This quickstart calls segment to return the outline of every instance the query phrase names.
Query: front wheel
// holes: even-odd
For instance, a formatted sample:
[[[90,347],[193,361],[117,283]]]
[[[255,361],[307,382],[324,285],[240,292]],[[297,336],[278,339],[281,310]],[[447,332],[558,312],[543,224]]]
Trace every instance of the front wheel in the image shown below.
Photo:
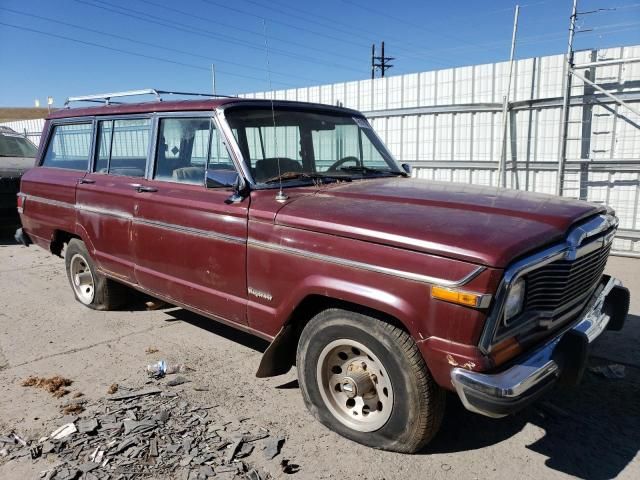
[[[297,351],[297,365],[299,381],[307,407],[320,422],[347,438],[375,448],[410,453],[420,449],[430,441],[439,429],[444,411],[445,392],[435,384],[413,339],[404,330],[381,320],[354,312],[338,309],[330,309],[320,313],[307,324],[302,332]]]
[[[84,242],[78,239],[73,239],[68,243],[65,253],[65,265],[69,281],[74,293],[76,300],[88,307],[97,310],[112,310],[122,305],[126,297],[127,287],[107,278],[98,272],[93,261],[90,256]]]

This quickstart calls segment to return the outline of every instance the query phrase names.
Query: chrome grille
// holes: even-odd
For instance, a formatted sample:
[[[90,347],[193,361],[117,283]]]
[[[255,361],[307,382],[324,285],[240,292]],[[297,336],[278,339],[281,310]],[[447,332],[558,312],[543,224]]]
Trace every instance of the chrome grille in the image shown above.
[[[524,311],[538,311],[553,312],[554,316],[565,311],[590,294],[602,275],[607,261],[611,245],[610,243],[574,260],[558,260],[548,264],[526,275],[527,287]]]

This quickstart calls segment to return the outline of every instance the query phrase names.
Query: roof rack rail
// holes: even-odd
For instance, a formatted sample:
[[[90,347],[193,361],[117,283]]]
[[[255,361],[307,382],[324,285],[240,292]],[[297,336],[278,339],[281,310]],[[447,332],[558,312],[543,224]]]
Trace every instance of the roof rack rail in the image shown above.
[[[65,107],[69,107],[69,104],[73,102],[102,102],[106,105],[119,102],[112,102],[112,98],[118,98],[134,96],[149,95],[155,96],[157,101],[163,101],[163,95],[168,96],[172,95],[181,96],[194,96],[214,98],[236,98],[232,96],[211,94],[202,93],[186,92],[169,91],[154,89],[141,89],[139,90],[134,90],[82,96],[68,97],[65,103]]]

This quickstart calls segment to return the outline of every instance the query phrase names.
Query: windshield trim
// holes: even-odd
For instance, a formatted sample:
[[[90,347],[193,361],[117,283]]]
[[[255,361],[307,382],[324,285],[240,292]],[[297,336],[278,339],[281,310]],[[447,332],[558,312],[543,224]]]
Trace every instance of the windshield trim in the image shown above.
[[[249,110],[257,108],[270,108],[273,103],[273,109],[284,108],[292,110],[309,111],[328,114],[335,114],[345,116],[362,118],[368,123],[368,119],[359,111],[343,107],[304,102],[260,99],[253,101],[230,102],[221,105],[215,109],[215,114],[224,137],[224,143],[235,158],[246,181],[252,189],[260,190],[274,188],[271,184],[256,183],[248,163],[243,154],[226,117],[226,110]],[[371,128],[371,132],[376,141],[396,170],[390,170],[388,174],[377,174],[365,176],[350,176],[352,180],[379,178],[386,176],[404,176],[404,172],[395,158],[375,130]],[[292,186],[293,180],[283,182],[283,186]],[[301,181],[306,186],[312,182]]]

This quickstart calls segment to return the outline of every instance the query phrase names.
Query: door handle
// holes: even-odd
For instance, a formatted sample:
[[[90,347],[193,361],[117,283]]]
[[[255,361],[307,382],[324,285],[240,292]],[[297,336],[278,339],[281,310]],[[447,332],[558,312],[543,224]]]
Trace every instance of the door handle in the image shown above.
[[[82,178],[78,180],[78,184],[95,184],[95,180],[83,178]]]
[[[136,191],[140,193],[149,192],[154,192],[158,191],[158,189],[150,186],[136,185],[135,187]]]

